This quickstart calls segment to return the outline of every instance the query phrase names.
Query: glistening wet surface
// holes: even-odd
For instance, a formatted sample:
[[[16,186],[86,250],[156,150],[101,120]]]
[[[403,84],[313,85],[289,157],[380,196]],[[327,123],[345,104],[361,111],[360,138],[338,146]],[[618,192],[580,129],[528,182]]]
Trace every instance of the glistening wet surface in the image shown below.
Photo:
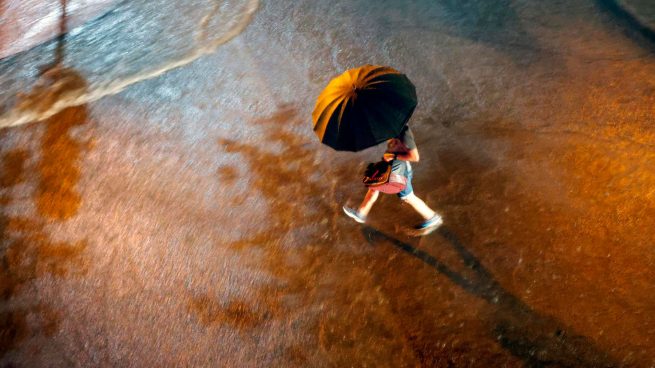
[[[0,225],[2,236],[0,363],[13,366],[73,366],[408,367],[649,367],[655,364],[654,275],[655,181],[654,168],[655,58],[650,44],[595,1],[303,1],[262,1],[251,18],[246,2],[192,2],[177,10],[167,2],[134,2],[58,41],[0,61],[4,125],[43,119],[1,130]],[[415,165],[415,193],[444,216],[444,227],[423,238],[408,237],[405,230],[421,219],[394,196],[381,196],[365,226],[354,223],[340,212],[343,204],[356,205],[364,194],[360,176],[367,162],[379,159],[382,146],[359,153],[337,153],[317,142],[309,123],[315,98],[331,77],[362,63],[390,65],[405,72],[417,87],[419,105],[411,121],[422,160]],[[211,53],[194,54],[207,14],[235,15],[234,22],[212,22],[218,40],[224,30],[244,30]],[[90,96],[100,86],[126,81],[124,75],[146,76],[78,106],[76,96]],[[154,34],[173,13],[182,33]],[[131,50],[121,67],[87,61],[113,60],[115,50]],[[151,40],[142,54],[137,48],[143,40]],[[192,54],[194,62],[176,62]]]

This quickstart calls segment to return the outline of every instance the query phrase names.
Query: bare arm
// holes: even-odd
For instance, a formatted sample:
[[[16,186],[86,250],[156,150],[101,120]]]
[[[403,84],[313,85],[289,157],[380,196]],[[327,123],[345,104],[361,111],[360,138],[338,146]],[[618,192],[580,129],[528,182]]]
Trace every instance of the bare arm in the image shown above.
[[[397,154],[393,154],[387,153],[384,155],[384,159],[388,161],[390,161],[395,158],[401,160],[413,162],[418,162],[420,157],[419,156],[418,150],[415,148],[406,153],[406,154],[401,153]]]

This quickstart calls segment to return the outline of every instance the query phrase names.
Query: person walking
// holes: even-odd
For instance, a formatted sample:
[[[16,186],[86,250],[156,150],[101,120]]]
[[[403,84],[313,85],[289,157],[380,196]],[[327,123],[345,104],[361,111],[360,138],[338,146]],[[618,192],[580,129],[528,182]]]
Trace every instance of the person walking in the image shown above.
[[[404,202],[408,204],[422,216],[424,220],[421,224],[415,226],[415,230],[434,230],[440,226],[443,222],[442,217],[433,210],[421,199],[414,194],[412,183],[413,171],[410,162],[418,162],[420,158],[412,130],[406,125],[398,136],[387,141],[387,148],[383,157],[385,161],[389,162],[395,159],[404,161],[407,166],[407,183],[405,188],[396,195]],[[344,213],[351,218],[360,223],[365,223],[369,213],[373,205],[379,197],[379,191],[370,187],[359,207],[355,209],[345,206],[343,208]]]
[[[419,162],[419,156],[413,133],[407,124],[417,105],[416,88],[406,75],[391,67],[367,64],[346,71],[331,80],[318,97],[312,116],[313,129],[320,142],[338,151],[358,152],[387,141],[387,149],[384,157],[385,161],[400,160],[406,165],[408,176],[407,186],[398,195],[403,201],[413,207],[425,220],[415,228],[425,234],[437,228],[442,222],[441,217],[414,194],[411,182],[412,177],[411,162]],[[364,223],[373,205],[378,198],[380,192],[370,188],[358,209],[343,207],[344,212],[357,222]]]

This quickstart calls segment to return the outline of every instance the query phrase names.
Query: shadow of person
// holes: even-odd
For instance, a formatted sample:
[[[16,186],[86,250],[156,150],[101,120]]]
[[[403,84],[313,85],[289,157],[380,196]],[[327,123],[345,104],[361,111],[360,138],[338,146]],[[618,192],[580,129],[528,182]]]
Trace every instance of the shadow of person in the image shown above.
[[[623,27],[627,30],[626,35],[633,41],[641,47],[652,53],[655,53],[655,30],[644,25],[631,13],[627,11],[614,0],[595,0],[596,6],[601,10],[609,15]]]
[[[464,265],[473,272],[469,274],[458,272],[426,252],[369,226],[363,226],[361,232],[370,244],[389,243],[423,262],[436,270],[468,293],[487,302],[492,309],[492,320],[489,332],[498,340],[501,346],[515,356],[521,359],[530,367],[554,366],[565,367],[617,367],[618,365],[607,353],[603,351],[590,339],[575,332],[552,317],[540,314],[502,287],[493,276],[461,242],[456,234],[445,226],[436,231],[455,251]]]

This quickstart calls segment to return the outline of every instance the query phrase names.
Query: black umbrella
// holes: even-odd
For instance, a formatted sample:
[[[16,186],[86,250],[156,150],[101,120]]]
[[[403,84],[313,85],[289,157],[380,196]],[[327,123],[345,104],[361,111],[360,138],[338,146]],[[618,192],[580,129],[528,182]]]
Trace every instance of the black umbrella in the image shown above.
[[[339,151],[359,151],[399,135],[412,114],[417,104],[415,87],[405,75],[390,67],[369,65],[365,65],[347,71],[332,80],[319,96],[312,116],[315,131],[321,142]]]

